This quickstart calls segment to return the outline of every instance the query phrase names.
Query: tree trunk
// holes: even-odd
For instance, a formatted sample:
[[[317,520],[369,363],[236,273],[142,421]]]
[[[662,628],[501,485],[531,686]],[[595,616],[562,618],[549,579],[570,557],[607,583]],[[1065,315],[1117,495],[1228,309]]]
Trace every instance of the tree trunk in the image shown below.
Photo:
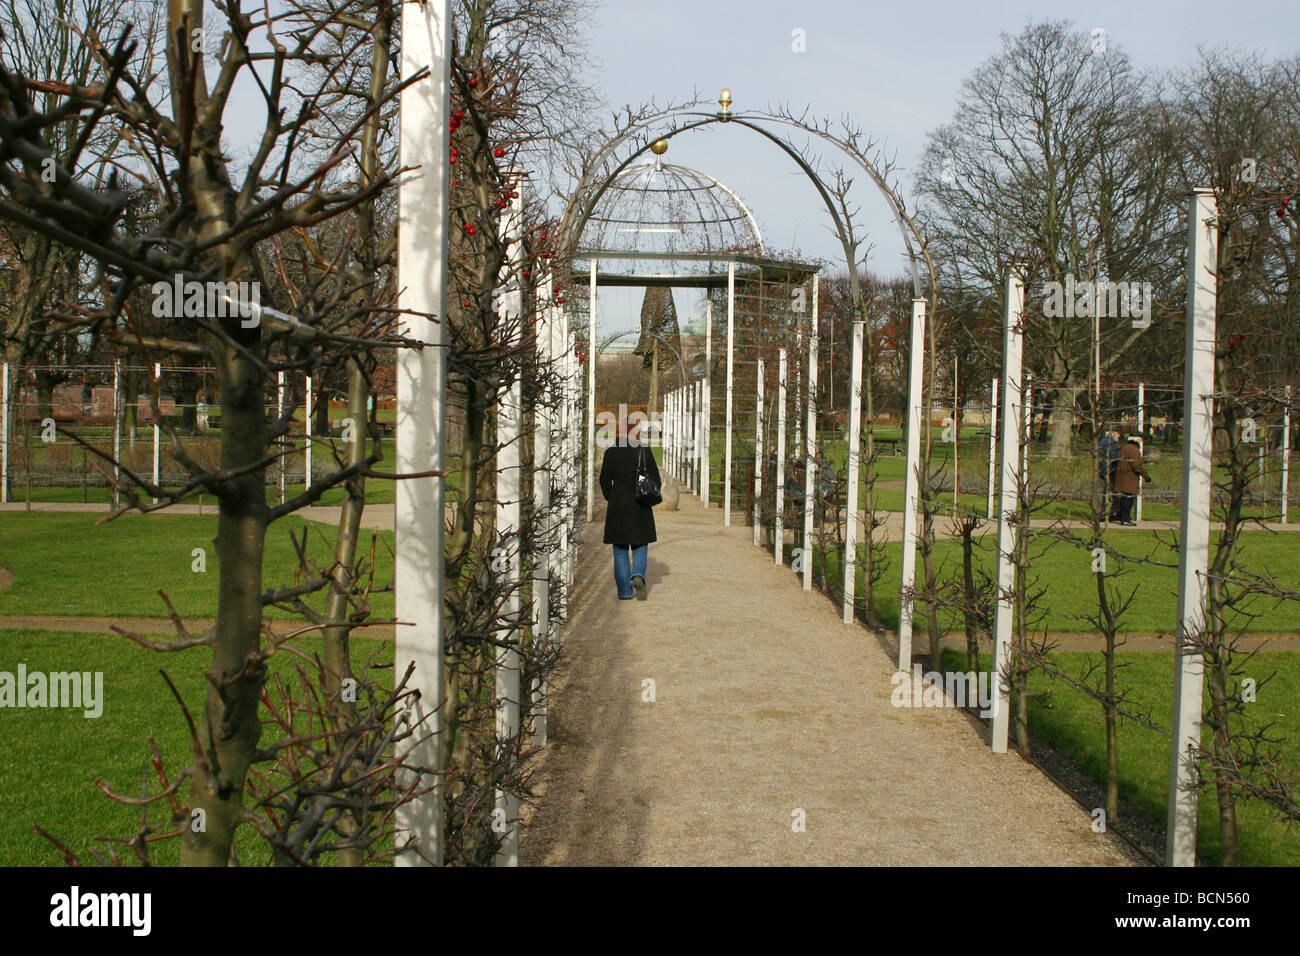
[[[346,623],[349,611],[348,595],[353,587],[352,571],[355,564],[365,499],[365,476],[354,475],[345,484],[346,494],[336,535],[334,586],[329,592],[325,607],[325,618],[332,623],[322,631],[325,687],[335,725],[341,729],[353,726],[356,718],[356,704],[344,699],[343,682],[353,677],[350,662],[349,636],[350,630]],[[356,424],[347,455],[347,466],[355,466],[365,458],[368,432],[360,423],[365,421],[369,388],[356,360],[349,360],[349,415]],[[339,851],[339,866],[363,866],[365,853],[358,847],[345,847]],[[358,829],[354,821],[344,820],[339,827],[344,840]]]
[[[181,861],[184,866],[225,866],[230,858],[234,834],[242,815],[245,778],[262,732],[258,709],[266,669],[258,659],[262,618],[262,558],[268,515],[263,468],[227,481],[221,490],[217,539],[220,572],[217,612],[211,664],[206,673],[209,680],[199,741],[201,755],[191,779],[190,804],[192,815],[183,835]],[[219,366],[222,412],[221,467],[229,472],[247,467],[266,455],[267,433],[258,363],[232,345],[222,345]],[[254,356],[260,352],[258,329],[230,331]]]

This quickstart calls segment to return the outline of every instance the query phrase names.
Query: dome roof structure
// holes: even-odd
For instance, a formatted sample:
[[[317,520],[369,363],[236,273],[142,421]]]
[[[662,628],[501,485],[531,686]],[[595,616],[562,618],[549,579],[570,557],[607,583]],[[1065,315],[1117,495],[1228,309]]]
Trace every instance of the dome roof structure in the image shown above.
[[[601,272],[609,276],[655,278],[703,276],[718,272],[717,263],[726,261],[729,253],[745,256],[765,256],[762,234],[752,211],[733,190],[714,177],[697,170],[664,162],[656,149],[655,162],[625,168],[609,184],[586,223],[580,240],[579,257],[598,260]]]

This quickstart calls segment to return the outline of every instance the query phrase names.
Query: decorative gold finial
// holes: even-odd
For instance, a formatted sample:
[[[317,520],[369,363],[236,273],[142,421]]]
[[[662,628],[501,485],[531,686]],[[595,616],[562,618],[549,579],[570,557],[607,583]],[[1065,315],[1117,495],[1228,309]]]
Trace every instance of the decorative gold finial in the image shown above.
[[[719,118],[725,120],[729,118],[731,114],[730,108],[732,101],[732,96],[729,88],[723,88],[718,101],[721,107],[719,113],[717,114]]]
[[[668,148],[668,139],[660,139],[655,141],[651,146],[651,150],[655,155],[660,156],[666,152]]]

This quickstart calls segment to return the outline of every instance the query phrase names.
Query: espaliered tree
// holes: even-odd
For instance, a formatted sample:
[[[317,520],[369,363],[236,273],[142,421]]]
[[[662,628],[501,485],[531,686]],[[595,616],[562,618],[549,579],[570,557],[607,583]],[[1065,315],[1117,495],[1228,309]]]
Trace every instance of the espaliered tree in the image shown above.
[[[354,664],[348,633],[370,617],[372,595],[391,586],[374,578],[375,543],[360,539],[366,477],[431,480],[441,475],[388,475],[373,470],[382,456],[378,425],[368,407],[379,370],[404,346],[395,303],[396,79],[393,68],[397,5],[388,0],[284,4],[271,13],[185,0],[171,5],[156,45],[134,45],[130,35],[88,45],[97,70],[86,84],[29,75],[0,60],[0,219],[95,263],[99,281],[78,297],[67,332],[130,347],[145,362],[167,352],[213,362],[220,378],[221,452],[218,468],[202,469],[169,428],[167,453],[188,476],[176,487],[159,487],[123,468],[121,512],[157,510],[206,492],[218,498],[219,585],[214,627],[199,635],[179,630],[173,642],[137,641],[160,651],[209,647],[208,693],[197,715],[177,697],[191,731],[191,763],[177,774],[156,754],[157,789],[142,802],[167,804],[175,826],[164,832],[144,814],[135,836],[117,840],[147,862],[157,839],[180,837],[182,864],[225,865],[241,825],[255,828],[282,865],[382,860],[395,806],[428,792],[433,780],[413,767],[415,784],[395,785],[412,742],[428,732],[401,719],[410,702],[400,675],[374,682]],[[526,209],[524,235],[502,235],[499,216],[521,185],[508,173],[536,161],[543,183],[561,162],[580,101],[581,20],[569,5],[533,0],[454,4],[451,302],[446,322],[452,397],[462,410],[461,447],[448,456],[459,480],[448,514],[447,588],[449,707],[444,747],[448,861],[487,863],[500,841],[489,821],[493,791],[525,789],[520,739],[496,746],[491,666],[502,628],[527,632],[525,619],[500,610],[511,587],[490,574],[494,535],[483,508],[494,499],[497,442],[490,412],[510,378],[521,377],[531,403],[555,374],[532,360],[533,275],[560,270],[544,208]],[[351,439],[317,453],[335,466],[281,506],[267,504],[266,471],[291,452],[296,401],[269,422],[264,409],[281,370],[346,378]],[[297,538],[298,579],[268,588],[261,568],[267,529],[340,485],[346,492],[339,527],[325,553]],[[126,141],[133,193],[87,177],[52,152],[47,130],[72,123],[75,142]],[[172,280],[220,283],[224,306],[185,314],[162,332],[143,327],[155,284]],[[233,87],[247,77],[264,103],[264,127],[249,158],[236,165],[226,142]],[[324,641],[324,655],[302,654],[279,637],[263,639],[262,609],[270,604],[298,612]],[[522,278],[525,311],[507,317],[493,300],[497,288]],[[526,641],[525,679],[542,679],[555,653]],[[304,662],[288,680],[282,672],[267,686],[268,660],[290,652]],[[534,549],[537,523],[554,518],[528,512],[520,540]],[[235,303],[240,282],[258,283],[260,304]],[[135,194],[144,193],[149,218],[124,215]],[[134,76],[125,69],[137,59],[153,67]]]

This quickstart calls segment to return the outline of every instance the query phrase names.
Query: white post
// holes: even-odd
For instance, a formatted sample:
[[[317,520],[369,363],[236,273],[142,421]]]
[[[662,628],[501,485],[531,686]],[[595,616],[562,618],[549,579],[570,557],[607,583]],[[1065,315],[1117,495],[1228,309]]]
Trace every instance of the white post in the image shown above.
[[[916,576],[915,562],[919,523],[918,519],[922,432],[926,426],[923,405],[923,384],[926,316],[926,299],[917,298],[912,300],[912,315],[909,346],[909,367],[907,416],[905,494],[903,519],[898,664],[898,670],[911,673],[911,663],[914,608],[913,592]],[[931,662],[936,669],[939,662]]]
[[[762,460],[764,401],[764,387],[765,367],[762,359],[758,359],[756,377],[755,444],[755,464],[753,484],[754,503],[752,512],[753,528],[753,545],[760,545],[762,474]]]
[[[498,630],[495,660],[496,739],[503,763],[516,757],[521,734],[521,666],[519,617],[521,609],[522,562],[521,558],[522,436],[522,377],[515,373],[497,401],[497,478],[495,520],[498,539],[504,551],[505,565],[499,614],[508,622]],[[503,322],[511,329],[504,344],[508,350],[518,344],[519,320],[522,315],[521,280],[522,245],[521,228],[523,186],[517,174],[508,178],[514,198],[501,217],[500,234],[509,247],[500,278],[499,305]],[[506,828],[494,862],[498,867],[518,865],[519,831],[519,800],[517,794],[497,788],[494,805],[500,824]]]
[[[312,482],[313,451],[312,444],[313,387],[312,375],[305,375],[305,423],[304,427],[305,447],[304,474],[304,488],[309,487]]]
[[[807,425],[804,437],[805,460],[802,571],[802,586],[805,591],[811,590],[813,561],[813,531],[817,476],[816,455],[816,403],[815,398],[817,377],[819,275],[813,276],[812,322],[809,340],[807,391]]]
[[[858,493],[861,428],[861,391],[863,370],[864,323],[861,316],[855,316],[853,323],[847,464],[847,482],[845,508],[846,522],[843,565],[843,598],[842,619],[844,624],[853,623],[856,595],[856,552],[859,508]]]
[[[728,262],[727,344],[726,400],[725,423],[724,480],[724,527],[731,527],[731,486],[732,452],[733,398],[734,384],[733,375],[734,351],[735,262]]]
[[[586,521],[592,521],[594,513],[595,473],[595,395],[597,312],[597,260],[593,258],[589,265],[589,327],[587,355],[588,372],[587,381],[587,466],[586,489]],[[621,426],[616,423],[616,430]]]
[[[8,502],[9,470],[10,392],[10,365],[6,361],[0,368],[0,503]],[[116,397],[117,370],[115,362],[115,403]],[[115,448],[115,461],[119,457]]]
[[[280,442],[280,452],[278,474],[278,486],[279,502],[283,504],[286,497],[287,449],[289,445],[289,436],[287,432]],[[283,417],[284,409],[285,385],[285,371],[281,370],[277,372],[277,421]]]
[[[160,429],[161,407],[161,363],[155,363],[154,368],[155,383],[157,402],[154,411],[154,420],[152,432],[153,441],[152,454],[152,481],[156,488],[160,483]],[[152,500],[156,504],[159,499],[155,496]]]
[[[415,474],[444,468],[445,374],[442,317],[446,315],[446,292],[450,19],[449,0],[430,0],[423,4],[403,4],[400,76],[405,78],[427,68],[430,76],[400,93],[399,165],[419,169],[399,184],[398,273],[400,327],[405,334],[432,347],[398,350],[395,470]],[[395,482],[395,617],[403,623],[396,627],[394,669],[397,682],[414,666],[407,688],[418,692],[411,717],[419,722],[410,762],[431,772],[423,782],[403,774],[402,785],[434,784],[431,793],[396,809],[397,843],[410,849],[396,856],[396,866],[442,865],[443,855],[441,769],[443,677],[444,491],[441,477],[420,477]]]
[[[787,386],[787,353],[785,349],[779,349],[777,439],[774,494],[775,492],[774,519],[774,562],[778,565],[784,564],[784,536],[783,521],[785,473],[784,475]]]
[[[991,386],[991,399],[989,421],[988,480],[988,490],[987,519],[992,520],[994,516],[994,504],[996,480],[996,462],[997,456],[996,447],[999,379],[994,376]]]
[[[1214,366],[1216,341],[1218,210],[1212,189],[1199,188],[1191,195],[1189,211],[1185,356],[1184,443],[1179,568],[1179,597],[1167,821],[1166,865],[1195,866],[1198,807],[1198,761],[1195,756],[1201,745],[1203,685],[1203,656],[1196,643],[1205,629],[1204,607],[1209,554],[1212,475]]]
[[[557,432],[560,437],[560,462],[561,486],[566,497],[566,504],[558,529],[558,552],[556,559],[563,584],[559,609],[560,619],[566,618],[568,613],[570,578],[570,552],[571,530],[576,518],[576,506],[578,487],[576,453],[573,431],[574,408],[574,333],[569,329],[568,317],[560,306],[556,306],[556,321],[561,325],[556,334],[560,358],[560,371],[559,386],[560,406]]]
[[[666,408],[666,414],[669,424],[669,473],[675,478],[679,478],[679,431],[680,425],[677,406],[677,395],[674,390],[665,396]]]
[[[686,428],[688,439],[687,455],[689,483],[688,490],[694,492],[698,488],[699,478],[699,460],[698,456],[699,442],[699,395],[698,382],[691,382],[686,387],[689,415]]]
[[[1004,397],[1000,430],[1002,470],[998,532],[997,577],[998,587],[994,626],[995,653],[990,682],[993,689],[993,704],[991,746],[995,753],[1007,752],[1010,712],[1010,688],[1003,679],[1009,661],[1014,609],[1013,594],[1015,569],[1011,559],[1017,544],[1017,528],[1012,519],[1019,493],[1023,461],[1021,452],[1022,380],[1024,328],[1024,284],[1020,274],[1013,270],[1008,277],[1003,332],[1003,379]]]
[[[1284,408],[1281,455],[1281,499],[1280,522],[1286,524],[1288,516],[1290,439],[1291,413],[1290,414],[1291,386],[1287,385],[1284,394],[1286,404]]]
[[[1139,439],[1139,447],[1145,452],[1145,434],[1144,430],[1145,418],[1145,398],[1144,383],[1139,383],[1137,395],[1137,430],[1143,437]],[[1136,498],[1134,520],[1142,521],[1142,504],[1143,500],[1142,491],[1145,482],[1140,475],[1138,478],[1139,486]]]

